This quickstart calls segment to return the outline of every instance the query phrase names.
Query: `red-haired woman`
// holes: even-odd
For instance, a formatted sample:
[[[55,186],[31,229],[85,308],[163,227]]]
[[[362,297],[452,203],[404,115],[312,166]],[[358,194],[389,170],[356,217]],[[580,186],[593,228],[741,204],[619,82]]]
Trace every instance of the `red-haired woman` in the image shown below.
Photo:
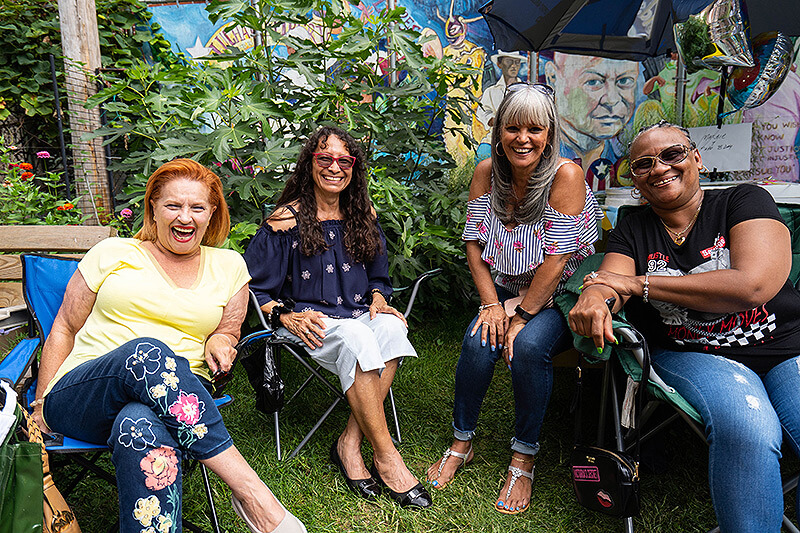
[[[214,374],[230,371],[247,304],[249,275],[240,254],[217,248],[229,234],[230,220],[219,177],[193,160],[181,159],[164,164],[149,179],[144,198],[144,228],[132,239],[112,238],[100,242],[85,255],[67,286],[64,299],[43,349],[33,416],[41,426],[75,438],[111,447],[118,483],[121,532],[137,532],[150,528],[160,531],[181,531],[181,460],[184,456],[200,460],[232,487],[234,508],[254,532],[304,532],[304,526],[279,503],[237,450],[208,391]]]

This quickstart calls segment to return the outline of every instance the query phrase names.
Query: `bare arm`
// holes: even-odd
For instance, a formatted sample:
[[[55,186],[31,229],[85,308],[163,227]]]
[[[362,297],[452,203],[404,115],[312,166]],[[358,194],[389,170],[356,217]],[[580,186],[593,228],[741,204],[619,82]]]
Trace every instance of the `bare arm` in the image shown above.
[[[68,282],[62,304],[55,318],[50,332],[43,347],[38,375],[38,381],[36,393],[36,400],[41,399],[47,386],[71,351],[74,345],[75,336],[88,318],[96,299],[96,294],[90,290],[79,270],[76,270]],[[48,431],[42,417],[42,410],[41,405],[37,405],[34,410],[34,419],[41,428]]]
[[[205,360],[212,374],[218,371],[229,372],[236,357],[235,347],[238,342],[241,332],[241,326],[245,318],[249,295],[247,283],[229,300],[223,309],[223,314],[217,327],[207,338],[205,346]]]
[[[771,219],[753,219],[742,222],[730,229],[731,268],[680,276],[649,276],[649,298],[675,304],[699,311],[719,313],[729,313],[751,309],[772,299],[779,291],[787,279],[791,268],[791,248],[789,231],[781,222]],[[601,284],[610,286],[621,296],[642,295],[645,276],[619,276],[599,271],[597,278],[585,280],[585,287]]]

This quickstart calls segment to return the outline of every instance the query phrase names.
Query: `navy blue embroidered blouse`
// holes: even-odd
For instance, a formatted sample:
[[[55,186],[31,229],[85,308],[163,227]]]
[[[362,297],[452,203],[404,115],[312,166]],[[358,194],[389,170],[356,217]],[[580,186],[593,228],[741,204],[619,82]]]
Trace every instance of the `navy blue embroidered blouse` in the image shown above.
[[[346,250],[343,241],[343,226],[340,220],[321,221],[328,249],[319,254],[309,257],[301,253],[299,230],[297,226],[288,230],[274,230],[267,225],[261,227],[251,241],[244,255],[252,279],[250,287],[256,295],[260,306],[272,300],[284,301],[291,297],[296,303],[295,312],[315,310],[337,318],[355,318],[367,311],[370,292],[377,287],[387,298],[392,292],[388,271],[388,260],[385,236],[378,222],[382,251],[370,263],[360,263],[353,260]]]

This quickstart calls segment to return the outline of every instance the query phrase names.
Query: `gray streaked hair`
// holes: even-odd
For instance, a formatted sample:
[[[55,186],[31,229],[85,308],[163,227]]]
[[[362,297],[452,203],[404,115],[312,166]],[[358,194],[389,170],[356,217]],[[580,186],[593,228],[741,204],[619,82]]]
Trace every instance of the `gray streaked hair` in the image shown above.
[[[662,120],[657,123],[641,127],[634,137],[628,145],[628,153],[630,158],[630,150],[633,144],[645,133],[654,129],[663,128],[672,128],[680,131],[686,138],[689,143],[690,148],[694,149],[696,146],[691,137],[689,130],[684,127],[665,120]]]
[[[505,224],[529,224],[537,221],[543,216],[560,157],[560,128],[558,116],[553,97],[532,86],[525,86],[506,94],[497,111],[491,137],[493,154],[492,163],[493,182],[491,196],[491,206],[498,218]],[[526,193],[524,198],[509,216],[507,208],[514,196],[511,166],[506,156],[497,152],[503,130],[508,124],[523,125],[539,125],[548,127],[548,142],[542,157],[533,173],[528,180]]]

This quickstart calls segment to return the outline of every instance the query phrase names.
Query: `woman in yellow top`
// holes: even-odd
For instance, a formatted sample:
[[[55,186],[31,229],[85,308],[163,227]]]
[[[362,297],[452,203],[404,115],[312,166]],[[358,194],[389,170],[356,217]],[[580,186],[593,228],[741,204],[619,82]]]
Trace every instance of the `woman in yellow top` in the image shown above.
[[[200,460],[232,488],[234,508],[253,532],[303,532],[306,528],[279,503],[236,449],[209,392],[211,374],[230,372],[247,304],[249,275],[240,254],[217,248],[229,234],[230,220],[219,177],[192,160],[180,159],[164,164],[150,177],[146,188],[144,227],[133,239],[114,238],[103,241],[87,252],[67,286],[63,302],[43,349],[34,415],[41,428],[110,447],[118,481],[120,532],[181,531],[181,458],[188,457]]]

